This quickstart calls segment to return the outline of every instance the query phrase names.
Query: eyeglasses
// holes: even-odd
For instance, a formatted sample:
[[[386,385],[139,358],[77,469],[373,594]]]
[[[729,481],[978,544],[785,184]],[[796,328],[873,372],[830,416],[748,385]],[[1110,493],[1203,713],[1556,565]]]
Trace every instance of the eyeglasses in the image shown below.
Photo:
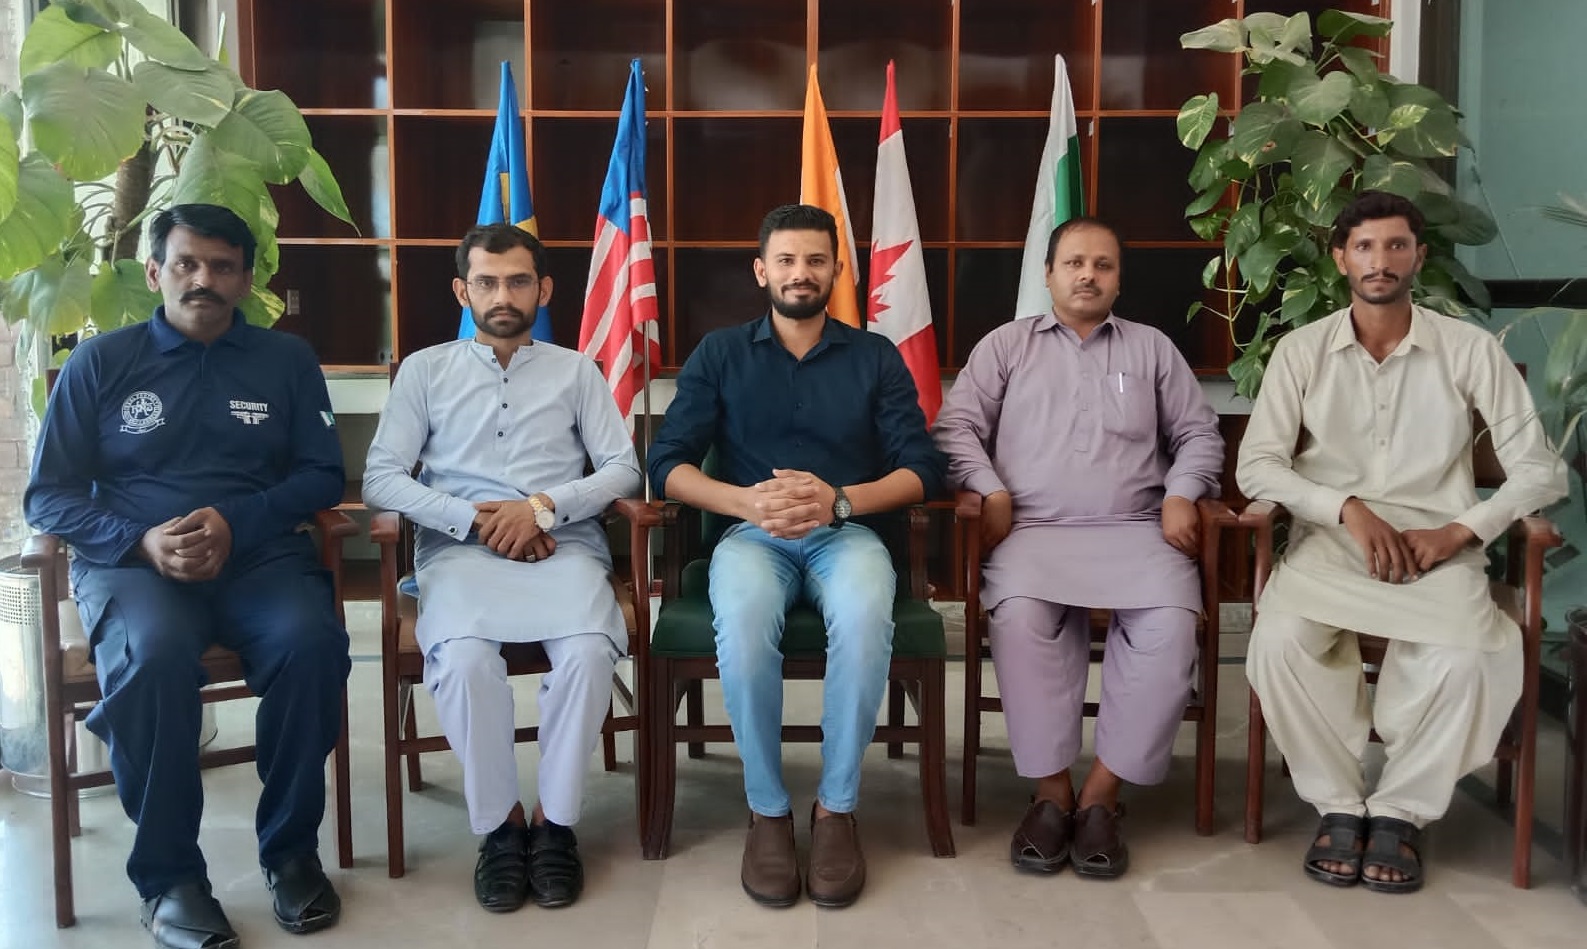
[[[508,292],[515,295],[521,294],[538,285],[538,277],[526,274],[518,274],[502,280],[491,276],[476,276],[469,279],[468,284],[475,292],[487,295],[494,293],[499,287],[504,285]]]

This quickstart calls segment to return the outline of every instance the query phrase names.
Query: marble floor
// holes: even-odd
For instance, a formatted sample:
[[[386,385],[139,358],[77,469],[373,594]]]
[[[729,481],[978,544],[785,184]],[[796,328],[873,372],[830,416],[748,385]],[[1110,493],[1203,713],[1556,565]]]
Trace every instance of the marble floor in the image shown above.
[[[579,832],[589,880],[584,898],[573,908],[493,916],[476,907],[470,886],[475,845],[466,828],[458,769],[448,754],[426,756],[427,788],[407,797],[407,877],[392,881],[386,873],[377,652],[373,604],[349,604],[356,660],[351,678],[355,868],[331,872],[346,904],[339,927],[308,938],[287,936],[275,927],[254,855],[252,815],[259,787],[250,767],[206,771],[207,808],[202,839],[216,890],[247,947],[546,946],[615,947],[858,947],[862,949],[1047,946],[1286,949],[1522,949],[1581,945],[1587,910],[1565,886],[1563,867],[1547,850],[1558,836],[1542,831],[1530,892],[1509,887],[1510,824],[1487,804],[1482,773],[1472,780],[1431,835],[1429,884],[1409,898],[1329,888],[1305,879],[1298,862],[1315,822],[1274,768],[1268,782],[1268,839],[1254,847],[1241,840],[1246,693],[1238,662],[1225,665],[1219,708],[1218,833],[1204,838],[1193,833],[1191,731],[1186,727],[1167,783],[1127,794],[1132,864],[1128,877],[1113,883],[1016,874],[1007,863],[1007,838],[1029,792],[1013,774],[998,716],[987,716],[990,751],[981,763],[981,820],[974,828],[953,824],[958,857],[935,860],[926,844],[914,757],[890,762],[877,745],[866,761],[860,825],[870,871],[868,890],[853,908],[829,912],[804,902],[784,911],[759,908],[740,893],[737,877],[745,815],[737,763],[729,746],[712,746],[705,761],[681,760],[672,857],[644,862],[637,846],[632,770],[592,771],[587,809]],[[8,780],[0,783],[0,948],[152,946],[137,922],[137,900],[121,869],[133,830],[112,797],[94,797],[82,806],[84,835],[73,844],[78,924],[64,931],[53,927],[47,804],[13,791]],[[1559,827],[1564,744],[1560,729],[1549,726],[1540,747],[1539,818],[1547,827]],[[814,746],[796,746],[786,755],[786,777],[802,816],[816,784],[819,762]],[[949,794],[957,805],[962,666],[949,666]],[[220,719],[221,735],[248,733],[248,704],[232,702]],[[789,686],[789,718],[819,707],[815,685]],[[537,755],[520,745],[520,774],[532,789]],[[520,719],[533,720],[532,687],[520,684]],[[1238,654],[1238,636],[1226,638],[1226,651]],[[618,757],[632,761],[625,738]]]

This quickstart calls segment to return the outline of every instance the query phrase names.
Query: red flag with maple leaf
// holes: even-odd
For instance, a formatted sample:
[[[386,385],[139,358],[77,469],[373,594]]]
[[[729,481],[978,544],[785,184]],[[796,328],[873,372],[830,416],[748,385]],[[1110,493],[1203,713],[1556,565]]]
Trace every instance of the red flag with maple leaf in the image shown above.
[[[889,62],[877,165],[870,267],[870,292],[866,303],[869,328],[890,338],[897,346],[913,378],[927,426],[931,425],[941,407],[942,394],[937,351],[918,224],[896,101],[894,65]]]

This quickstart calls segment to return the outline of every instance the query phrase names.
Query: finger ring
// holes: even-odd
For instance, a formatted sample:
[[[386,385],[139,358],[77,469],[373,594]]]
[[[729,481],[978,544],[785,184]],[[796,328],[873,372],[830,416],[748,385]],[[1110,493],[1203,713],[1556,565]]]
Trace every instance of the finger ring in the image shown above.
[[[533,563],[538,560],[538,556],[534,553],[526,554],[525,561],[529,563]]]

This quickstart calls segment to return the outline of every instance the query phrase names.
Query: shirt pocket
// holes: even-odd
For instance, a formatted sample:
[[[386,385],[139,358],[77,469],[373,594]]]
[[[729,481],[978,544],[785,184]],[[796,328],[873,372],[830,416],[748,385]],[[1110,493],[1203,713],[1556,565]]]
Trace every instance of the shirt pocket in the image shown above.
[[[1108,377],[1109,383],[1101,397],[1104,410],[1102,422],[1104,431],[1111,436],[1131,441],[1147,441],[1157,438],[1157,409],[1154,390],[1141,379],[1114,374]]]

